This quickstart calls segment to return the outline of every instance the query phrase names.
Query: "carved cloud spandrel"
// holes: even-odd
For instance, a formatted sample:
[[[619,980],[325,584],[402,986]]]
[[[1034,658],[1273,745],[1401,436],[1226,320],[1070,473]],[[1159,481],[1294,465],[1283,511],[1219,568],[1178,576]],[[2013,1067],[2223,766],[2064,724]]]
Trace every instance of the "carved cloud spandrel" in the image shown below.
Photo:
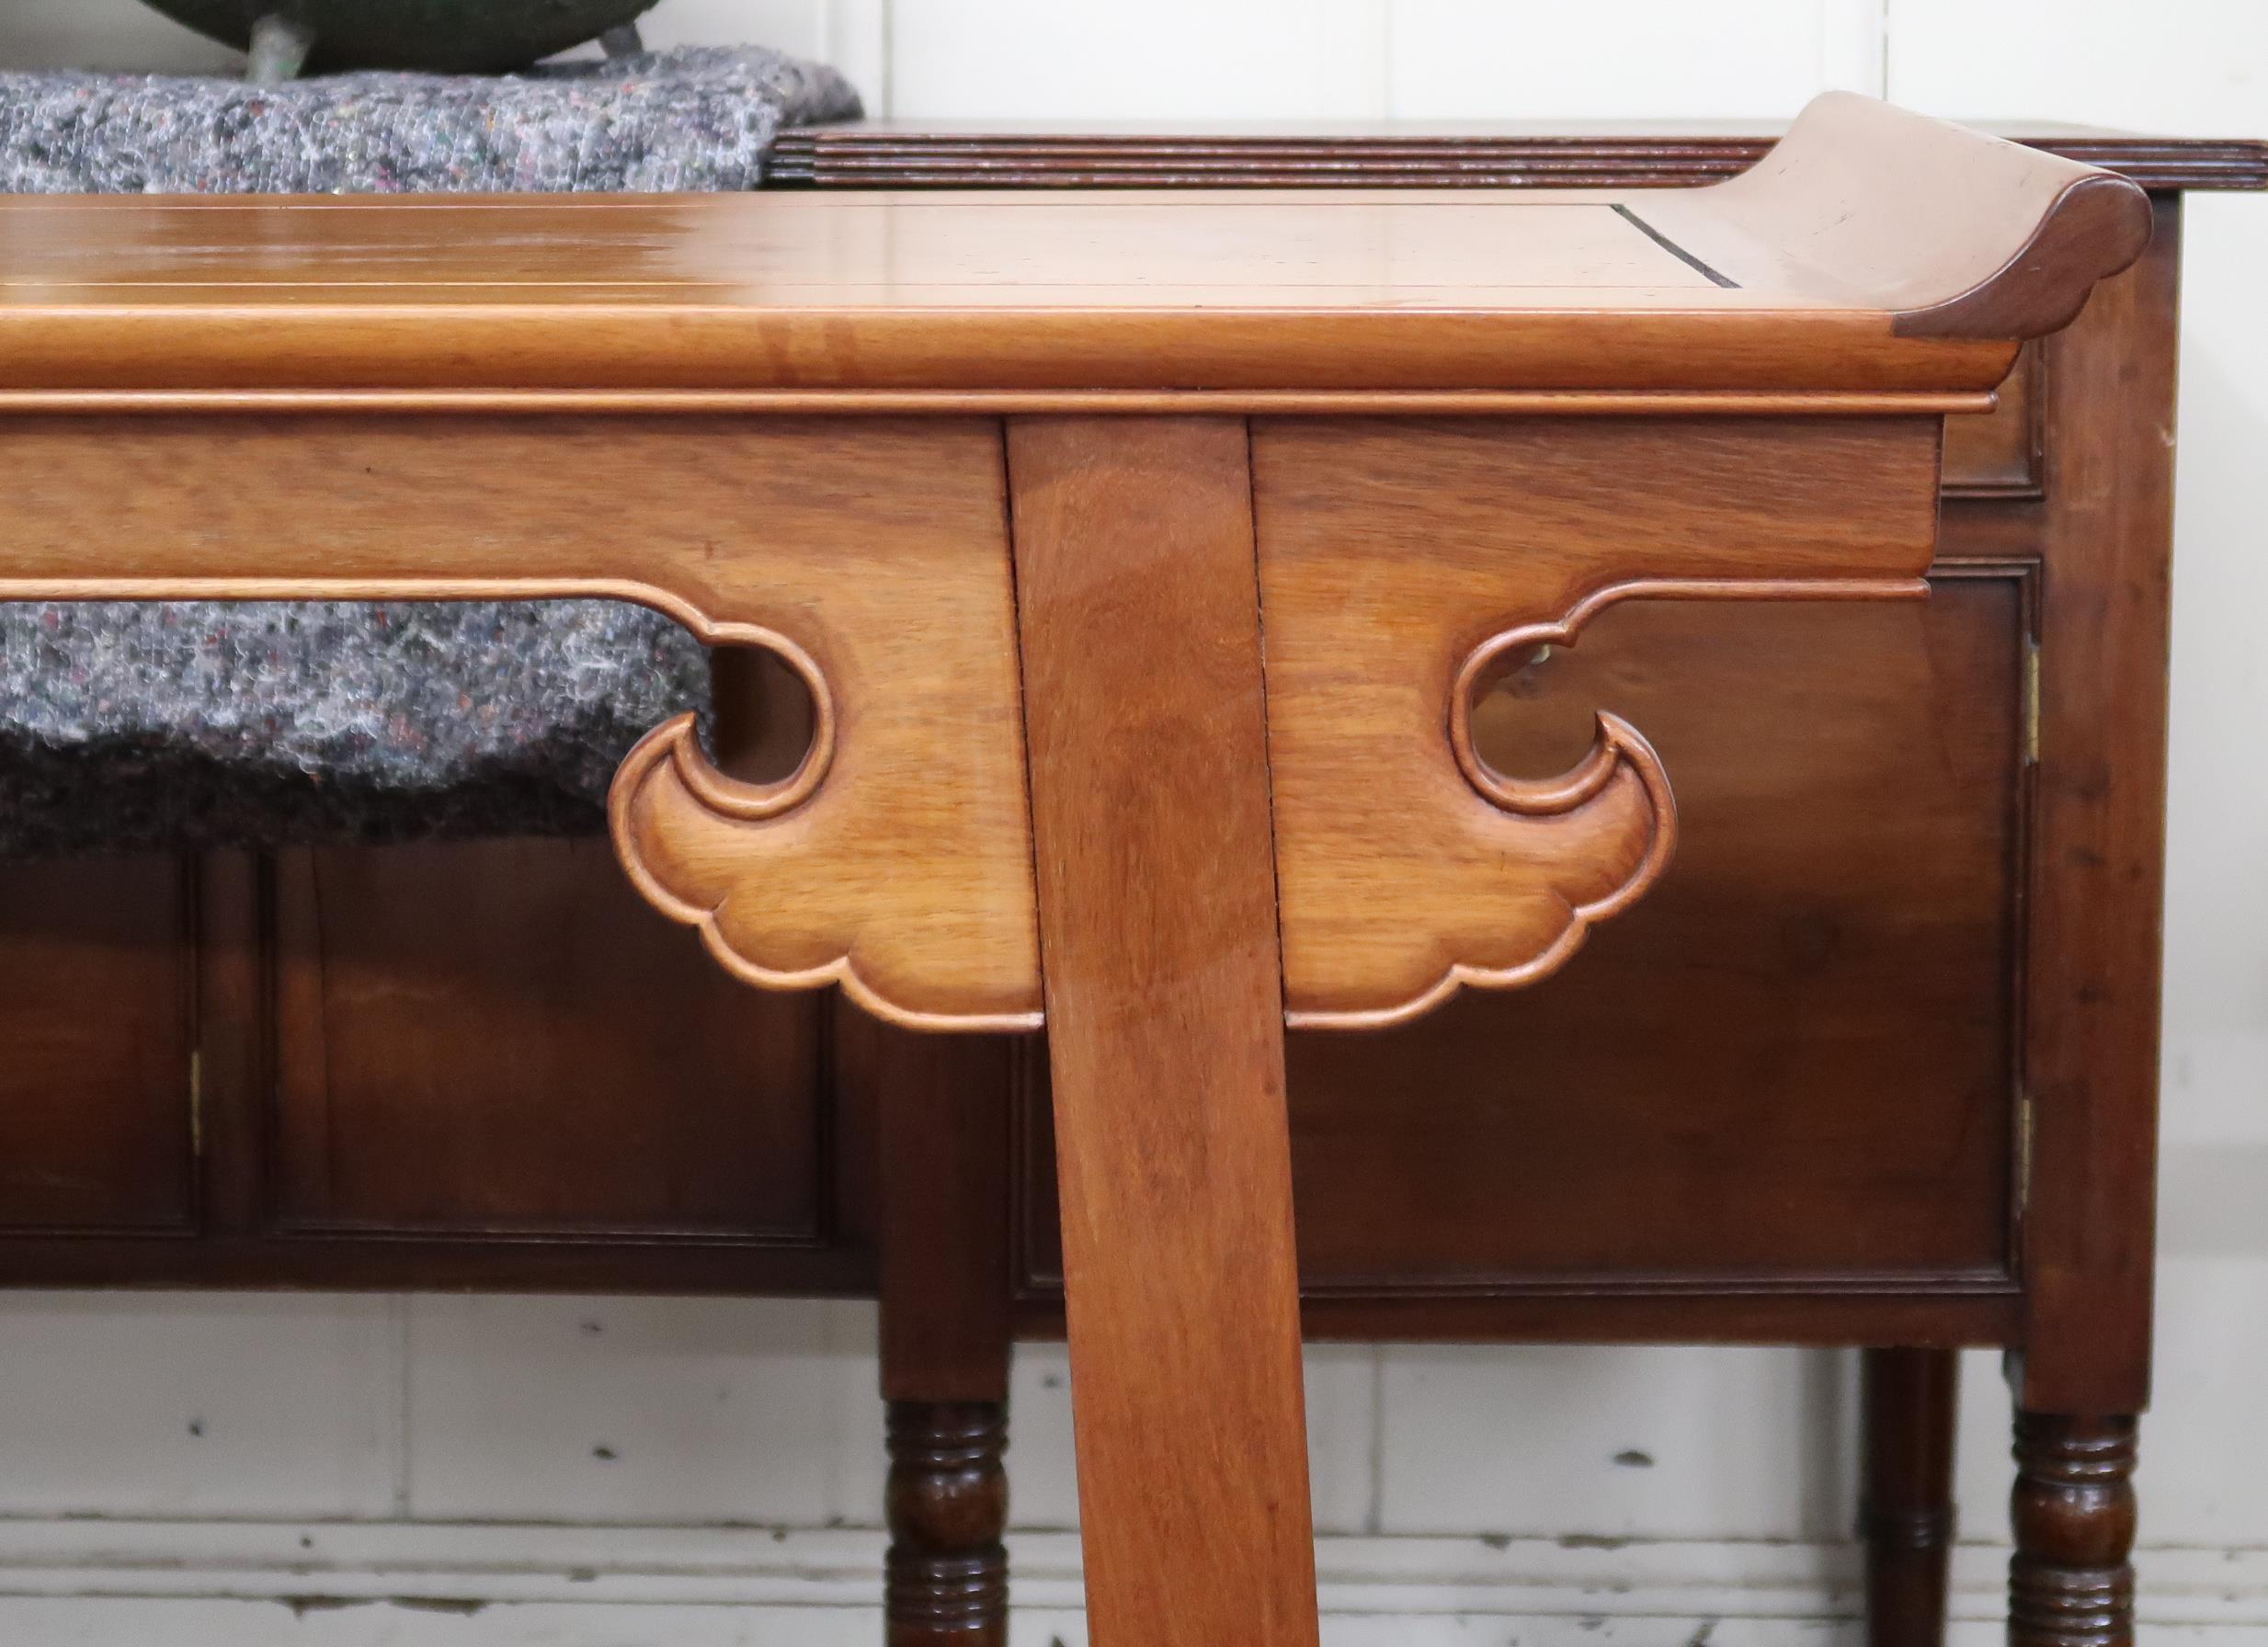
[[[1591,615],[1622,598],[1835,598],[1918,596],[1933,540],[1938,427],[1929,420],[1718,421],[1671,418],[1405,424],[1351,420],[1257,423],[1253,445],[1287,1016],[1294,1027],[1366,1028],[1409,1020],[1466,986],[1533,983],[1567,961],[1593,924],[1632,904],[1668,868],[1678,827],[1670,774],[1642,733],[1601,706],[1594,744],[1566,774],[1533,778],[1496,773],[1473,747],[1468,712],[1497,668],[1540,644],[1572,645]]]

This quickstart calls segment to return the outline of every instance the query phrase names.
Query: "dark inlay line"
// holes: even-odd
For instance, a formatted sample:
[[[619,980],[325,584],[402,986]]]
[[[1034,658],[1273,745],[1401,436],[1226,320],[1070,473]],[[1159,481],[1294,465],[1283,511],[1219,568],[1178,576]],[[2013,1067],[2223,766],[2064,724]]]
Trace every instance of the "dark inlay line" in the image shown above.
[[[1625,205],[1614,203],[1612,210],[1658,245],[1721,288],[1738,290],[1739,283],[1718,271],[1658,231]]]

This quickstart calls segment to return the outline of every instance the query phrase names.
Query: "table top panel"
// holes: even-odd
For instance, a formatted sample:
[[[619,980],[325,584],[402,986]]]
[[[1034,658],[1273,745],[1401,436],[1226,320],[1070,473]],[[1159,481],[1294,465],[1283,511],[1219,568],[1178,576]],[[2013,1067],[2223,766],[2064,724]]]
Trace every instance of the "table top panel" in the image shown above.
[[[1051,198],[939,193],[601,198],[22,199],[0,202],[0,302],[13,308],[175,303],[296,304],[309,301],[697,304],[737,308],[1112,308],[1498,309],[1611,304],[1810,309],[1832,301],[1784,267],[1765,269],[1763,284],[1713,271],[1619,201],[1588,197],[1377,190],[1326,193],[1137,193]]]
[[[2064,323],[2096,278],[2138,252],[2149,212],[2139,189],[2104,174],[1844,95],[1829,95],[1753,173],[1710,187],[1664,191],[1372,190],[813,193],[627,197],[0,197],[0,393],[605,390],[988,394],[1035,392],[1976,392],[1997,384],[2021,339]]]

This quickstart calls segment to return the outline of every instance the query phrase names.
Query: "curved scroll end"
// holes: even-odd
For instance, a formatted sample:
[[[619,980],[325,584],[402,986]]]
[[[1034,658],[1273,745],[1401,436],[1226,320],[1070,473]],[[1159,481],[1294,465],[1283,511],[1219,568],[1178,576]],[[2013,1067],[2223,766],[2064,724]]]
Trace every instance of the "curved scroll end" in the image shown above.
[[[1513,817],[1557,819],[1583,838],[1577,851],[1560,854],[1551,889],[1566,914],[1558,933],[1533,957],[1506,965],[1456,963],[1444,976],[1433,998],[1444,999],[1462,984],[1495,988],[1518,987],[1541,981],[1567,963],[1592,926],[1629,907],[1659,880],[1674,854],[1679,823],[1675,800],[1661,759],[1643,734],[1621,717],[1600,710],[1593,744],[1576,766],[1556,778],[1521,779],[1499,775],[1474,751],[1467,730],[1453,742],[1461,766],[1479,794]]]
[[[621,862],[640,893],[662,914],[698,929],[711,953],[735,976],[762,988],[792,991],[839,983],[847,997],[883,1019],[916,1029],[1000,1032],[1035,1029],[1041,1021],[1036,942],[1031,915],[1011,896],[986,898],[984,878],[947,864],[925,886],[922,864],[883,874],[857,862],[855,847],[828,848],[828,798],[819,792],[833,762],[832,719],[819,692],[821,712],[812,751],[796,773],[778,784],[747,784],[716,769],[701,747],[694,714],[681,715],[648,734],[625,758],[610,790],[610,830]]]
[[[1757,165],[1737,178],[1692,193],[1754,236],[1890,312],[1894,332],[1921,337],[2014,342],[2057,331],[2075,318],[2095,283],[2127,268],[2148,244],[2152,215],[2148,195],[2129,178],[1852,94],[1834,91],[1813,99],[1783,139]]]
[[[1627,909],[1659,880],[1675,854],[1679,821],[1676,802],[1663,764],[1648,740],[1625,720],[1606,711],[1599,711],[1594,744],[1580,767],[1597,767],[1604,772],[1596,784],[1600,792],[1621,772],[1629,772],[1644,793],[1650,823],[1642,856],[1621,884],[1589,902],[1571,908],[1573,937],[1566,948],[1570,954],[1588,926]]]
[[[1539,983],[1564,966],[1581,946],[1592,926],[1629,907],[1660,879],[1675,852],[1677,807],[1662,762],[1646,738],[1619,716],[1600,712],[1592,746],[1568,772],[1545,779],[1515,778],[1495,772],[1473,751],[1464,719],[1457,717],[1453,743],[1467,781],[1493,810],[1468,819],[1451,879],[1426,892],[1439,923],[1437,952],[1453,957],[1428,985],[1386,1005],[1301,1005],[1302,980],[1286,966],[1293,1028],[1373,1028],[1413,1021],[1467,988],[1514,988]]]
[[[2096,283],[2128,268],[2147,249],[2153,226],[2148,195],[2133,181],[2105,171],[2092,171],[2069,182],[2054,199],[2023,245],[1981,283],[1948,301],[1899,313],[1892,324],[1898,334],[1919,336],[2026,339],[2057,332],[2076,319]]]

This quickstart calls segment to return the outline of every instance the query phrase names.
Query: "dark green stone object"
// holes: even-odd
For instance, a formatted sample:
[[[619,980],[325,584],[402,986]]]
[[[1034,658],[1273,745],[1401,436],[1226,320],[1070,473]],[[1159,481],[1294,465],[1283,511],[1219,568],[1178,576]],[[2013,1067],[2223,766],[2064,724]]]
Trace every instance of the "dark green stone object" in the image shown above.
[[[256,23],[271,17],[308,41],[306,68],[315,72],[370,68],[453,72],[495,72],[519,68],[631,21],[652,6],[655,0],[147,0],[155,9],[197,30],[238,48],[250,49]]]

